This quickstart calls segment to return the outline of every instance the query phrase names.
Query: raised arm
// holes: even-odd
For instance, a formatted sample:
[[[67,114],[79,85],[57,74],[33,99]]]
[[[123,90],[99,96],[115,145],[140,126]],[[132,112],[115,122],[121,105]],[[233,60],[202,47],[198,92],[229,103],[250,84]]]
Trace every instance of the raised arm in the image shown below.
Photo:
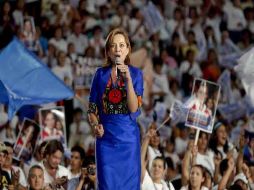
[[[189,178],[189,170],[193,164],[194,165],[195,165],[197,152],[197,146],[194,146],[194,142],[193,141],[189,141],[188,148],[188,149],[185,154],[182,162],[182,186],[184,186],[188,184]]]
[[[142,184],[145,174],[147,162],[146,157],[148,147],[151,137],[155,135],[156,131],[153,129],[149,129],[144,138],[141,149],[141,182]]]
[[[218,190],[222,190],[226,189],[228,181],[234,169],[235,165],[233,158],[232,156],[230,159],[229,157],[228,164],[228,169],[227,169],[222,177],[222,178],[218,185]]]

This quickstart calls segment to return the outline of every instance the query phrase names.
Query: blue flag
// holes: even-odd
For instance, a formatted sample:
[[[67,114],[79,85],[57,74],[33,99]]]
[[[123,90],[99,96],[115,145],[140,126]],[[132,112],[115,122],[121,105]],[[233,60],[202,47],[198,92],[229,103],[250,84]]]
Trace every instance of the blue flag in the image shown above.
[[[47,66],[43,63],[32,53],[15,37],[8,45],[0,54],[0,102],[4,104],[8,105],[8,116],[10,120],[20,108],[24,105],[35,105],[47,103],[54,102],[65,99],[72,98],[74,95],[73,91],[68,87],[56,76],[51,72]]]

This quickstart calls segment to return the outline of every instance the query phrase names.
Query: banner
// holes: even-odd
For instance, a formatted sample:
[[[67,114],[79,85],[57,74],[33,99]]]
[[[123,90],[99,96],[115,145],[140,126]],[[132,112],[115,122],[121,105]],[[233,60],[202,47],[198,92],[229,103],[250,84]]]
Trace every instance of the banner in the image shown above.
[[[66,136],[66,131],[65,116],[64,107],[60,106],[56,107],[50,108],[43,108],[39,110],[39,116],[41,131],[41,135],[40,135],[42,143],[44,141],[54,140],[52,139],[54,139],[58,140],[64,144],[67,145]]]
[[[18,160],[22,160],[26,162],[29,162],[32,157],[36,143],[40,133],[40,128],[35,121],[25,118],[23,121],[22,126],[18,135],[17,141],[16,142],[14,146],[14,158],[16,158]]]
[[[231,104],[219,104],[218,106],[218,110],[223,117],[223,118],[229,122],[233,121],[234,120],[238,119],[242,117],[246,114],[246,110],[247,111],[245,106],[241,100],[240,102],[238,102]]]
[[[163,18],[160,12],[154,4],[150,1],[149,1],[147,6],[146,6],[142,9],[142,13],[144,17],[144,24],[146,28],[149,33],[149,35],[151,35],[159,31],[161,27],[163,24]]]
[[[181,101],[177,100],[172,104],[170,112],[171,124],[172,125],[176,125],[178,123],[185,122],[188,112],[189,109],[181,102]]]
[[[191,127],[210,133],[212,133],[215,116],[219,97],[220,93],[220,87],[218,84],[208,81],[201,79],[195,79],[193,86],[192,94],[192,98],[187,102],[185,103],[189,110],[186,118],[185,125]]]

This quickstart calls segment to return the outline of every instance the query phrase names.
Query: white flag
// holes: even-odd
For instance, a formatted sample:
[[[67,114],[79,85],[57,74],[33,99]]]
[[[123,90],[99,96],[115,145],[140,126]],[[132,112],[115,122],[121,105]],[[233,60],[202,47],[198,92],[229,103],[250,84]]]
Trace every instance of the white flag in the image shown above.
[[[163,24],[163,18],[160,12],[156,6],[150,1],[149,2],[147,6],[146,6],[142,9],[142,13],[144,17],[144,24],[149,34],[149,36],[159,31],[161,27]]]
[[[254,87],[253,89],[254,81],[254,48],[242,55],[238,61],[239,64],[236,66],[234,68],[238,75],[241,80],[242,83],[247,95],[249,96],[253,106],[254,104]]]
[[[217,83],[221,86],[222,96],[222,101],[225,103],[229,103],[231,104],[235,102],[233,95],[233,94],[231,86],[231,78],[230,78],[231,76],[230,71],[227,69],[222,72],[224,73],[222,73],[217,81]]]

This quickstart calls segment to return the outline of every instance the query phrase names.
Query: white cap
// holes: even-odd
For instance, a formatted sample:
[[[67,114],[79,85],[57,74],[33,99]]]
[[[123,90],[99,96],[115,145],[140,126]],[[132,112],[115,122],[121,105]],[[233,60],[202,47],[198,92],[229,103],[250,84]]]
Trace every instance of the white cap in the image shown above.
[[[214,175],[215,167],[211,161],[210,161],[208,156],[206,155],[204,156],[198,153],[197,156],[196,160],[196,164],[199,165],[203,166],[210,174],[213,178]]]
[[[241,172],[240,174],[239,172],[239,174],[235,176],[234,180],[233,184],[234,183],[239,180],[243,181],[245,184],[248,184],[248,181],[245,175]]]

